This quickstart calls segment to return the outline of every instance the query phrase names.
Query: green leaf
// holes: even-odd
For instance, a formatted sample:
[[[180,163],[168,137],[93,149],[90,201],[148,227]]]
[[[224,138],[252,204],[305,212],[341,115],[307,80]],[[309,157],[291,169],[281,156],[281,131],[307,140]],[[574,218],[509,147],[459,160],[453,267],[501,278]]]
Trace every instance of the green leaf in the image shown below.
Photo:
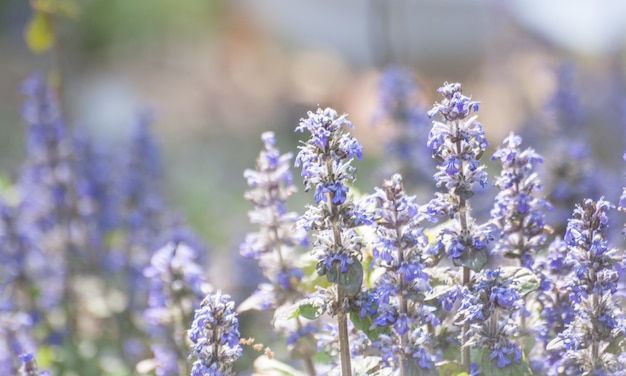
[[[298,314],[303,317],[307,319],[312,320],[317,319],[322,313],[318,306],[308,303],[299,306],[299,309]]]
[[[327,352],[323,351],[317,351],[313,357],[314,363],[319,364],[330,364],[333,359]]]
[[[356,296],[361,290],[363,279],[363,268],[360,262],[355,258],[353,258],[353,263],[347,265],[347,271],[341,272],[340,264],[333,265],[327,272],[327,277],[329,282],[335,283],[343,287],[347,296],[350,297]]]
[[[418,362],[413,358],[404,359],[404,371],[405,376],[439,376],[439,371],[435,366],[429,369],[425,369],[418,366]]]
[[[461,258],[453,260],[456,266],[463,266],[468,268],[475,272],[480,272],[488,260],[488,253],[486,249],[481,249],[477,250],[467,251],[462,254]]]
[[[24,37],[27,45],[30,50],[36,53],[41,53],[51,48],[54,44],[55,40],[55,36],[50,15],[41,11],[35,11],[32,15],[27,24],[24,31]]]
[[[522,297],[526,296],[526,295],[539,289],[540,281],[536,274],[530,270],[526,268],[520,267],[504,267],[501,269],[503,272],[502,277],[505,279],[512,279],[514,282],[514,287]]]
[[[528,334],[525,335],[523,340],[524,348],[523,350],[526,355],[530,353],[534,347],[534,346],[536,342],[536,337],[532,332],[530,335]]]
[[[282,306],[277,309],[276,310],[273,318],[273,322],[293,319],[299,316],[303,317],[310,320],[314,320],[323,314],[322,310],[320,305],[310,299],[304,299],[296,303],[288,306]]]
[[[532,373],[525,357],[522,352],[522,358],[519,364],[512,362],[503,368],[499,368],[495,360],[490,359],[491,349],[484,347],[475,352],[477,360],[476,362],[481,372],[480,376],[523,376],[532,375]]]
[[[611,341],[604,351],[606,353],[619,354],[623,352],[623,342],[626,337],[622,334],[619,334],[618,336]]]
[[[364,332],[371,341],[377,340],[380,334],[389,332],[389,327],[381,327],[373,325],[373,319],[368,315],[362,318],[360,317],[359,313],[355,312],[350,312],[350,318],[355,327],[360,330]]]
[[[325,276],[321,276],[316,272],[316,268],[318,261],[309,253],[304,253],[300,255],[297,264],[304,272],[304,276],[301,281],[300,288],[301,286],[304,292],[314,292],[319,287],[325,288],[331,285]]]

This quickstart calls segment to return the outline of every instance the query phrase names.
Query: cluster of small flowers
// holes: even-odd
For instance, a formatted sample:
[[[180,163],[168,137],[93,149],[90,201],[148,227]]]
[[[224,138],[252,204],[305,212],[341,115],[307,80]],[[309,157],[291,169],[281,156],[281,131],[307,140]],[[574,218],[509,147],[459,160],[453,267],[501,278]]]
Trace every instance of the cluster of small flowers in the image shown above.
[[[376,205],[374,217],[376,225],[376,235],[372,244],[372,263],[385,271],[375,282],[374,293],[378,306],[374,323],[381,328],[389,327],[392,329],[388,334],[380,334],[373,344],[379,349],[384,366],[400,369],[409,374],[426,374],[430,371],[434,371],[434,343],[426,326],[436,327],[440,321],[434,314],[434,307],[424,304],[425,296],[431,289],[428,276],[425,271],[429,261],[423,251],[428,245],[428,240],[421,226],[421,221],[431,219],[429,215],[416,204],[416,197],[406,195],[400,174],[396,174],[383,182],[382,188],[376,188],[376,192],[369,197]]]
[[[351,355],[378,358],[377,370],[387,369],[402,374],[426,374],[442,367],[472,374],[528,374],[540,372],[551,374],[618,374],[622,369],[622,318],[615,297],[623,261],[614,250],[608,250],[602,230],[586,248],[580,236],[587,236],[588,230],[580,230],[583,209],[577,209],[567,228],[564,240],[558,232],[547,248],[548,239],[557,231],[547,224],[546,215],[553,207],[542,194],[543,186],[535,169],[544,159],[531,148],[521,149],[521,137],[511,133],[491,157],[503,165],[494,185],[499,189],[489,221],[482,225],[475,224],[469,204],[477,186],[487,185],[486,167],[479,162],[488,145],[482,126],[475,119],[479,104],[462,94],[460,84],[446,84],[438,90],[444,97],[428,114],[443,119],[434,121],[427,143],[439,165],[434,175],[437,186],[447,189],[421,208],[404,190],[401,175],[396,174],[364,201],[370,205],[357,216],[354,209],[360,205],[348,193],[355,172],[348,159],[362,154],[341,148],[350,137],[339,126],[348,120],[331,109],[321,109],[302,120],[297,130],[309,129],[311,137],[301,148],[295,164],[302,167],[305,189],[315,189],[314,199],[319,206],[311,206],[297,223],[298,227],[317,231],[311,253],[317,258],[319,274],[342,287],[347,286],[352,291],[343,305],[336,294],[312,293],[300,302],[300,315],[311,316],[310,307],[326,312],[337,313],[337,305],[349,314],[354,326],[369,337],[372,346],[359,352],[355,343]],[[358,239],[360,253],[345,251],[345,241],[356,237],[345,235],[356,223],[372,228],[373,233]],[[420,223],[442,215],[450,219],[433,233],[436,238],[428,240]],[[363,277],[359,267],[362,257],[371,258],[372,270]],[[527,336],[535,336],[545,345],[528,347]],[[462,275],[454,274],[443,255],[454,265],[463,269]],[[590,223],[606,225],[606,218],[601,215]],[[462,349],[462,357],[450,356],[450,349]],[[342,334],[340,330],[333,335],[340,343]],[[599,211],[608,206],[600,199]],[[321,343],[324,335],[315,335]],[[593,201],[582,202],[585,208]]]
[[[196,310],[189,334],[189,338],[193,344],[190,359],[195,358],[191,372],[191,376],[214,376],[218,375],[225,376],[233,375],[232,363],[242,355],[242,349],[239,343],[240,337],[238,319],[234,309],[234,303],[230,300],[230,296],[217,291],[216,293],[210,294],[203,300],[200,308]]]

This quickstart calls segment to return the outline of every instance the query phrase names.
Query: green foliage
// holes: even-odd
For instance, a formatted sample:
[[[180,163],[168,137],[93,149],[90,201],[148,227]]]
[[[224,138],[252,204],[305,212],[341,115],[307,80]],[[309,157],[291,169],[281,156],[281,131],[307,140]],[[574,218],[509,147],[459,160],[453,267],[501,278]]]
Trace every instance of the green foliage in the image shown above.
[[[355,327],[365,333],[370,340],[373,341],[377,340],[380,334],[389,332],[389,327],[379,327],[374,325],[373,317],[367,315],[361,318],[358,312],[350,311],[350,318]]]
[[[339,264],[327,271],[327,277],[329,282],[338,284],[343,287],[347,296],[352,297],[357,295],[361,290],[363,279],[363,268],[360,262],[356,258],[352,258],[354,263],[347,265],[347,272],[341,272]]]
[[[85,10],[85,15],[79,34],[82,39],[83,47],[92,50],[107,48],[113,45],[136,45],[158,40],[166,36],[177,35],[182,39],[192,40],[207,35],[207,30],[218,22],[221,2],[217,0],[189,0],[182,2],[174,2],[166,0],[91,0]]]
[[[461,266],[466,267],[477,273],[481,271],[483,267],[488,261],[488,253],[487,249],[483,249],[468,251],[470,252],[464,252],[459,259],[454,259],[455,266]]]
[[[501,269],[503,272],[502,277],[504,280],[511,279],[514,281],[514,287],[521,296],[524,297],[531,292],[535,291],[539,288],[540,284],[539,278],[530,270],[526,268],[520,267],[502,267]]]
[[[473,350],[472,358],[476,361],[481,372],[480,376],[523,376],[532,375],[532,373],[527,362],[526,358],[522,352],[522,360],[519,364],[512,362],[503,368],[499,368],[495,359],[490,359],[491,350],[485,347]]]
[[[307,319],[312,320],[316,319],[321,316],[324,312],[321,306],[311,299],[304,299],[290,306],[283,306],[276,310],[274,317],[274,321],[289,320],[300,316]]]

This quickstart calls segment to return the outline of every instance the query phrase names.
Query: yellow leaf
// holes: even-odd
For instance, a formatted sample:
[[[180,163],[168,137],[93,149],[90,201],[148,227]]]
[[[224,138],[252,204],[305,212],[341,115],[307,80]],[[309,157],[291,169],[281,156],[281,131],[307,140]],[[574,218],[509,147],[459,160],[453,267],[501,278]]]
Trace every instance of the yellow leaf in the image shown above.
[[[40,11],[36,11],[31,17],[24,31],[24,36],[27,44],[31,51],[38,53],[44,52],[53,46],[55,39],[54,31],[53,29],[51,20],[49,15]]]

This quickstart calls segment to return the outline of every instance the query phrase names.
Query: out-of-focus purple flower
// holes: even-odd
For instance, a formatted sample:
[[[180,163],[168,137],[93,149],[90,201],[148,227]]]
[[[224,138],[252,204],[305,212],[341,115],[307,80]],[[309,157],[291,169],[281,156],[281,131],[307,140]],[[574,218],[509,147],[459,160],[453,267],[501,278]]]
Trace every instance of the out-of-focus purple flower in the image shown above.
[[[277,148],[274,132],[264,132],[262,138],[264,146],[256,161],[256,170],[244,170],[244,175],[250,188],[245,194],[245,198],[256,206],[249,214],[250,221],[259,226],[259,231],[248,234],[239,249],[243,257],[256,259],[269,283],[260,284],[255,292],[248,300],[241,304],[240,309],[277,309],[283,306],[293,304],[304,297],[301,282],[305,272],[298,265],[298,255],[294,252],[296,246],[308,244],[307,232],[304,228],[294,226],[297,219],[297,213],[287,211],[287,199],[296,191],[290,169],[291,153],[281,154]],[[287,335],[287,345],[294,354],[310,361],[312,347],[307,345],[305,338],[310,339],[317,326],[310,323],[304,325],[299,317],[288,324],[284,323],[274,327]],[[328,192],[323,192],[320,201],[324,201]],[[337,198],[341,196],[335,192],[334,197]]]
[[[105,151],[104,146],[98,144],[77,130],[73,134],[73,143],[74,167],[76,174],[76,209],[82,220],[82,230],[87,238],[88,248],[90,252],[86,257],[88,263],[96,264],[100,267],[106,263],[107,250],[106,239],[109,234],[120,227],[122,198],[119,190],[121,166],[118,152]]]
[[[379,85],[379,91],[380,113],[375,117],[382,118],[393,126],[393,137],[386,146],[386,157],[385,171],[400,172],[405,179],[405,183],[412,184],[426,182],[432,176],[433,162],[426,144],[426,138],[427,132],[430,127],[430,121],[423,106],[418,102],[418,98],[420,90],[412,73],[409,69],[394,64],[385,69],[382,73]],[[431,189],[423,189],[429,193]],[[417,188],[424,188],[424,185]]]
[[[573,62],[569,61],[559,66],[556,73],[557,79],[557,89],[546,105],[546,110],[552,117],[552,121],[546,128],[553,128],[551,132],[543,135],[544,142],[543,146],[544,154],[549,151],[551,157],[546,162],[541,172],[545,183],[546,196],[554,208],[547,216],[549,222],[555,224],[555,230],[560,233],[564,232],[566,223],[574,206],[585,198],[595,197],[614,193],[614,191],[606,192],[611,187],[615,186],[616,177],[613,171],[603,170],[603,164],[594,154],[588,141],[591,135],[586,133],[584,125],[585,110],[579,99],[579,91],[576,87],[577,68]],[[600,187],[604,187],[605,192],[601,192]]]
[[[546,105],[547,109],[554,117],[557,124],[569,133],[575,134],[578,138],[581,134],[581,130],[583,123],[583,110],[579,98],[575,80],[577,72],[576,67],[572,61],[567,61],[559,66],[556,73],[557,83],[557,89]]]
[[[618,204],[618,209],[621,211],[626,211],[626,185],[622,190],[621,196],[620,196]],[[622,234],[626,235],[626,222],[624,225],[624,229],[622,230]],[[626,152],[625,152],[622,158],[626,161]],[[626,109],[626,104],[625,107]]]
[[[153,114],[147,110],[138,114],[128,153],[125,156],[124,166],[125,176],[121,180],[122,184],[120,191],[123,198],[123,226],[129,230],[129,240],[132,245],[137,244],[149,248],[154,246],[153,242],[163,226],[162,221],[162,214],[164,210],[162,199],[160,195],[159,182],[162,174],[159,150],[149,128],[153,122]]]
[[[271,291],[267,291],[264,296],[272,300],[262,303],[263,306],[276,308],[288,302],[293,302],[303,296],[298,286],[304,272],[295,265],[297,256],[294,251],[296,246],[306,244],[307,236],[305,229],[293,229],[298,215],[294,212],[288,212],[286,201],[296,190],[290,169],[291,153],[283,154],[276,148],[275,135],[271,132],[266,132],[261,136],[265,146],[257,159],[255,170],[247,169],[244,174],[250,188],[244,197],[255,205],[255,209],[249,212],[250,221],[260,227],[258,232],[248,234],[240,247],[241,256],[258,260],[260,268],[271,283]]]
[[[189,338],[193,344],[190,355],[190,359],[196,359],[193,364],[191,375],[195,376],[234,375],[232,365],[242,354],[242,349],[239,343],[240,337],[237,314],[234,310],[234,303],[230,300],[230,296],[217,291],[206,296],[199,309],[196,309],[192,325],[189,331]]]
[[[14,208],[6,209],[2,219],[5,235],[10,242],[7,247],[19,246],[19,249],[6,250],[9,254],[18,255],[13,260],[22,264],[11,273],[21,273],[20,278],[29,276],[23,285],[24,293],[30,298],[30,302],[20,302],[27,305],[18,307],[33,314],[48,312],[58,307],[66,292],[66,279],[70,260],[84,258],[82,250],[85,244],[77,230],[81,219],[75,212],[77,203],[75,199],[75,175],[72,157],[72,140],[67,128],[65,120],[62,116],[54,90],[46,83],[42,75],[33,75],[23,83],[23,91],[26,96],[22,111],[27,128],[27,158],[20,172],[18,180],[19,201]],[[39,290],[38,294],[32,293]]]
[[[147,279],[150,287],[149,291],[148,306],[144,313],[146,330],[150,337],[150,345],[155,356],[157,376],[165,376],[179,371],[178,362],[183,361],[186,347],[185,338],[180,335],[189,324],[191,320],[193,310],[212,288],[205,280],[202,267],[197,263],[195,250],[182,243],[168,243],[153,254],[151,262],[144,270],[144,275]]]
[[[58,231],[66,231],[63,227],[67,226],[71,220],[75,203],[75,178],[72,160],[72,139],[60,110],[54,90],[45,81],[42,75],[34,75],[25,81],[22,87],[26,98],[23,105],[22,114],[27,126],[27,159],[19,178],[19,186],[22,196],[22,215],[40,231],[48,232],[57,227],[62,228]],[[62,234],[67,238],[72,234]],[[73,241],[69,237],[68,242]]]
[[[20,368],[20,363],[18,357],[22,354],[35,351],[35,344],[30,334],[33,324],[33,320],[28,314],[13,310],[8,306],[9,302],[3,302],[3,306],[0,310],[0,372],[4,375],[17,375]]]

